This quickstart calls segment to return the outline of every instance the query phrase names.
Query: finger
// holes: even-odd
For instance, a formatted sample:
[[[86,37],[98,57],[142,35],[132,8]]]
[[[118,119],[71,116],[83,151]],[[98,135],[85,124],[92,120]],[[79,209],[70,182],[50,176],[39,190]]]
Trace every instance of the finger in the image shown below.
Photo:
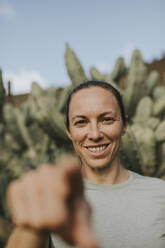
[[[68,189],[75,194],[82,194],[83,190],[83,183],[81,174],[79,161],[77,157],[71,154],[66,154],[68,155],[64,155],[59,158],[55,166],[52,164],[43,165],[41,169],[40,167],[40,171],[46,170],[42,174],[46,175],[47,168],[49,167],[49,171],[52,170],[52,176],[58,173],[58,178],[56,176],[56,180],[57,180],[59,177],[63,185],[67,184]],[[58,183],[60,183],[59,180],[58,181]]]
[[[61,156],[58,160],[58,162],[56,166],[58,167],[58,166],[67,173],[72,173],[72,171],[77,170],[79,170],[80,166],[79,167],[79,162],[76,156],[75,156],[71,154],[69,154]]]
[[[74,221],[73,236],[74,243],[79,247],[88,248],[97,248],[99,247],[95,236],[93,232],[90,220],[90,210],[89,206],[86,201],[83,200],[85,199],[79,199],[81,200],[77,201],[75,209],[76,210],[75,213]]]
[[[61,168],[61,172],[62,172],[64,177],[67,182],[68,186],[69,186],[72,193],[73,198],[74,197],[78,195],[82,195],[83,193],[83,182],[81,173],[80,166],[78,158],[72,155],[66,155],[62,157],[60,161],[59,166]]]

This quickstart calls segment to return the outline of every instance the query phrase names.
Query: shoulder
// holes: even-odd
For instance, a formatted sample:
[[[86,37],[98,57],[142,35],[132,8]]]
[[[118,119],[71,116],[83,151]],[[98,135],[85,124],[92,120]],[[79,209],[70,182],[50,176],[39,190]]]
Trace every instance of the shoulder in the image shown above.
[[[157,191],[161,191],[164,195],[165,197],[165,181],[159,178],[145,176],[138,174],[134,172],[131,172],[133,176],[134,180],[134,185],[139,186],[141,189],[141,187],[145,189],[146,188],[148,190]]]

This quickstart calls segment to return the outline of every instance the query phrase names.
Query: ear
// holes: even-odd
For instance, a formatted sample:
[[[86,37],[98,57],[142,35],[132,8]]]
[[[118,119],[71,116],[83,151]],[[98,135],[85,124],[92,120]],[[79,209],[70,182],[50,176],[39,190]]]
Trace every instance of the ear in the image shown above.
[[[68,129],[66,122],[66,118],[64,118],[65,129],[67,130],[65,130],[68,137],[68,138],[72,140],[72,137],[69,130]]]
[[[66,133],[69,139],[72,140],[72,137],[70,132],[67,128],[66,131]]]

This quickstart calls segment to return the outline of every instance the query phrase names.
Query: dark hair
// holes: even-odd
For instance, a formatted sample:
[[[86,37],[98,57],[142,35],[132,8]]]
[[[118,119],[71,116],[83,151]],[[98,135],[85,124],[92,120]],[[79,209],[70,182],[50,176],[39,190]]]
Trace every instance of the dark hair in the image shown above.
[[[87,81],[83,83],[82,83],[74,88],[70,93],[67,99],[66,104],[65,114],[66,118],[66,126],[69,131],[69,107],[71,100],[71,99],[73,95],[74,94],[82,89],[86,88],[95,87],[100,87],[109,90],[115,97],[117,101],[120,108],[122,120],[124,125],[126,124],[127,120],[125,113],[124,105],[122,99],[122,97],[119,91],[110,84],[106,82],[102,81],[90,80],[92,81]]]

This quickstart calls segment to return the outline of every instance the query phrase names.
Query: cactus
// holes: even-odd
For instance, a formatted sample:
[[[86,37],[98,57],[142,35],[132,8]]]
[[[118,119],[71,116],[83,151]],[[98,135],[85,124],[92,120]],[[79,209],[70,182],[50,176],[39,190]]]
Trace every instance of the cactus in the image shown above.
[[[162,142],[165,141],[165,120],[161,122],[160,123],[157,128],[155,132],[156,138],[156,139],[158,142]]]
[[[74,87],[79,84],[85,81],[87,81],[87,78],[83,69],[80,63],[73,50],[67,45],[66,47],[65,56],[65,61],[68,74],[71,80]]]
[[[18,109],[13,108],[12,105],[8,104],[7,103],[4,107],[4,118],[5,122],[7,125],[9,132],[12,132],[12,134],[15,140],[14,142],[20,145],[20,149],[28,147],[31,148],[33,145],[32,141],[28,133],[28,131],[25,124],[24,114]]]
[[[139,147],[132,128],[131,126],[128,126],[126,134],[123,136],[120,149],[120,159],[122,163],[125,167],[138,173],[142,173],[141,169],[142,159]]]
[[[159,119],[154,117],[150,117],[145,124],[147,125],[145,126],[150,128],[154,131],[155,131],[160,122],[160,120]]]
[[[160,95],[160,98],[156,100],[156,101],[153,108],[153,114],[156,116],[160,116],[161,117],[162,115],[162,118],[165,113],[165,98],[163,94],[161,97]]]
[[[58,106],[58,111],[64,113],[66,104],[67,97],[72,90],[74,88],[72,86],[68,86],[66,87],[65,87],[62,93]]]
[[[117,83],[122,75],[125,74],[126,70],[125,61],[124,63],[124,58],[121,57],[117,59],[114,69],[110,74],[102,74],[97,68],[93,67],[91,67],[89,71],[92,79],[97,80],[105,81],[111,83],[115,83],[115,82]]]
[[[153,102],[151,98],[147,96],[145,97],[143,97],[139,102],[136,109],[136,113],[134,118],[133,119],[134,123],[137,123],[142,125],[146,125],[146,123],[150,118],[152,114],[153,110]]]
[[[116,81],[117,82],[120,78],[126,71],[126,67],[125,64],[124,59],[125,58],[121,57],[117,59],[114,69],[111,74],[112,81]]]
[[[152,96],[155,101],[159,99],[160,97],[165,95],[165,87],[163,86],[158,86],[154,88],[152,94]]]
[[[100,80],[104,81],[105,79],[105,75],[101,74],[99,70],[97,68],[93,67],[91,67],[89,71],[92,79],[95,80]]]
[[[139,50],[135,50],[133,53],[131,60],[131,64],[129,69],[126,84],[125,93],[123,98],[127,112],[130,119],[134,114],[138,102],[145,94],[145,86],[144,82],[146,78],[146,68],[143,62],[141,54]]]
[[[165,142],[161,143],[160,143],[157,148],[159,156],[158,159],[159,161],[158,162],[159,164],[158,169],[155,175],[157,177],[159,177],[165,180]]]
[[[153,89],[157,86],[155,85],[158,85],[159,79],[159,73],[156,71],[152,71],[146,80],[145,84],[146,86],[146,95],[151,96],[152,94]]]
[[[142,174],[149,176],[153,176],[156,169],[156,140],[154,132],[151,128],[147,127],[145,128],[141,126],[137,125],[133,125],[132,128],[134,132],[136,139],[139,145],[139,148],[142,159],[141,168]]]

